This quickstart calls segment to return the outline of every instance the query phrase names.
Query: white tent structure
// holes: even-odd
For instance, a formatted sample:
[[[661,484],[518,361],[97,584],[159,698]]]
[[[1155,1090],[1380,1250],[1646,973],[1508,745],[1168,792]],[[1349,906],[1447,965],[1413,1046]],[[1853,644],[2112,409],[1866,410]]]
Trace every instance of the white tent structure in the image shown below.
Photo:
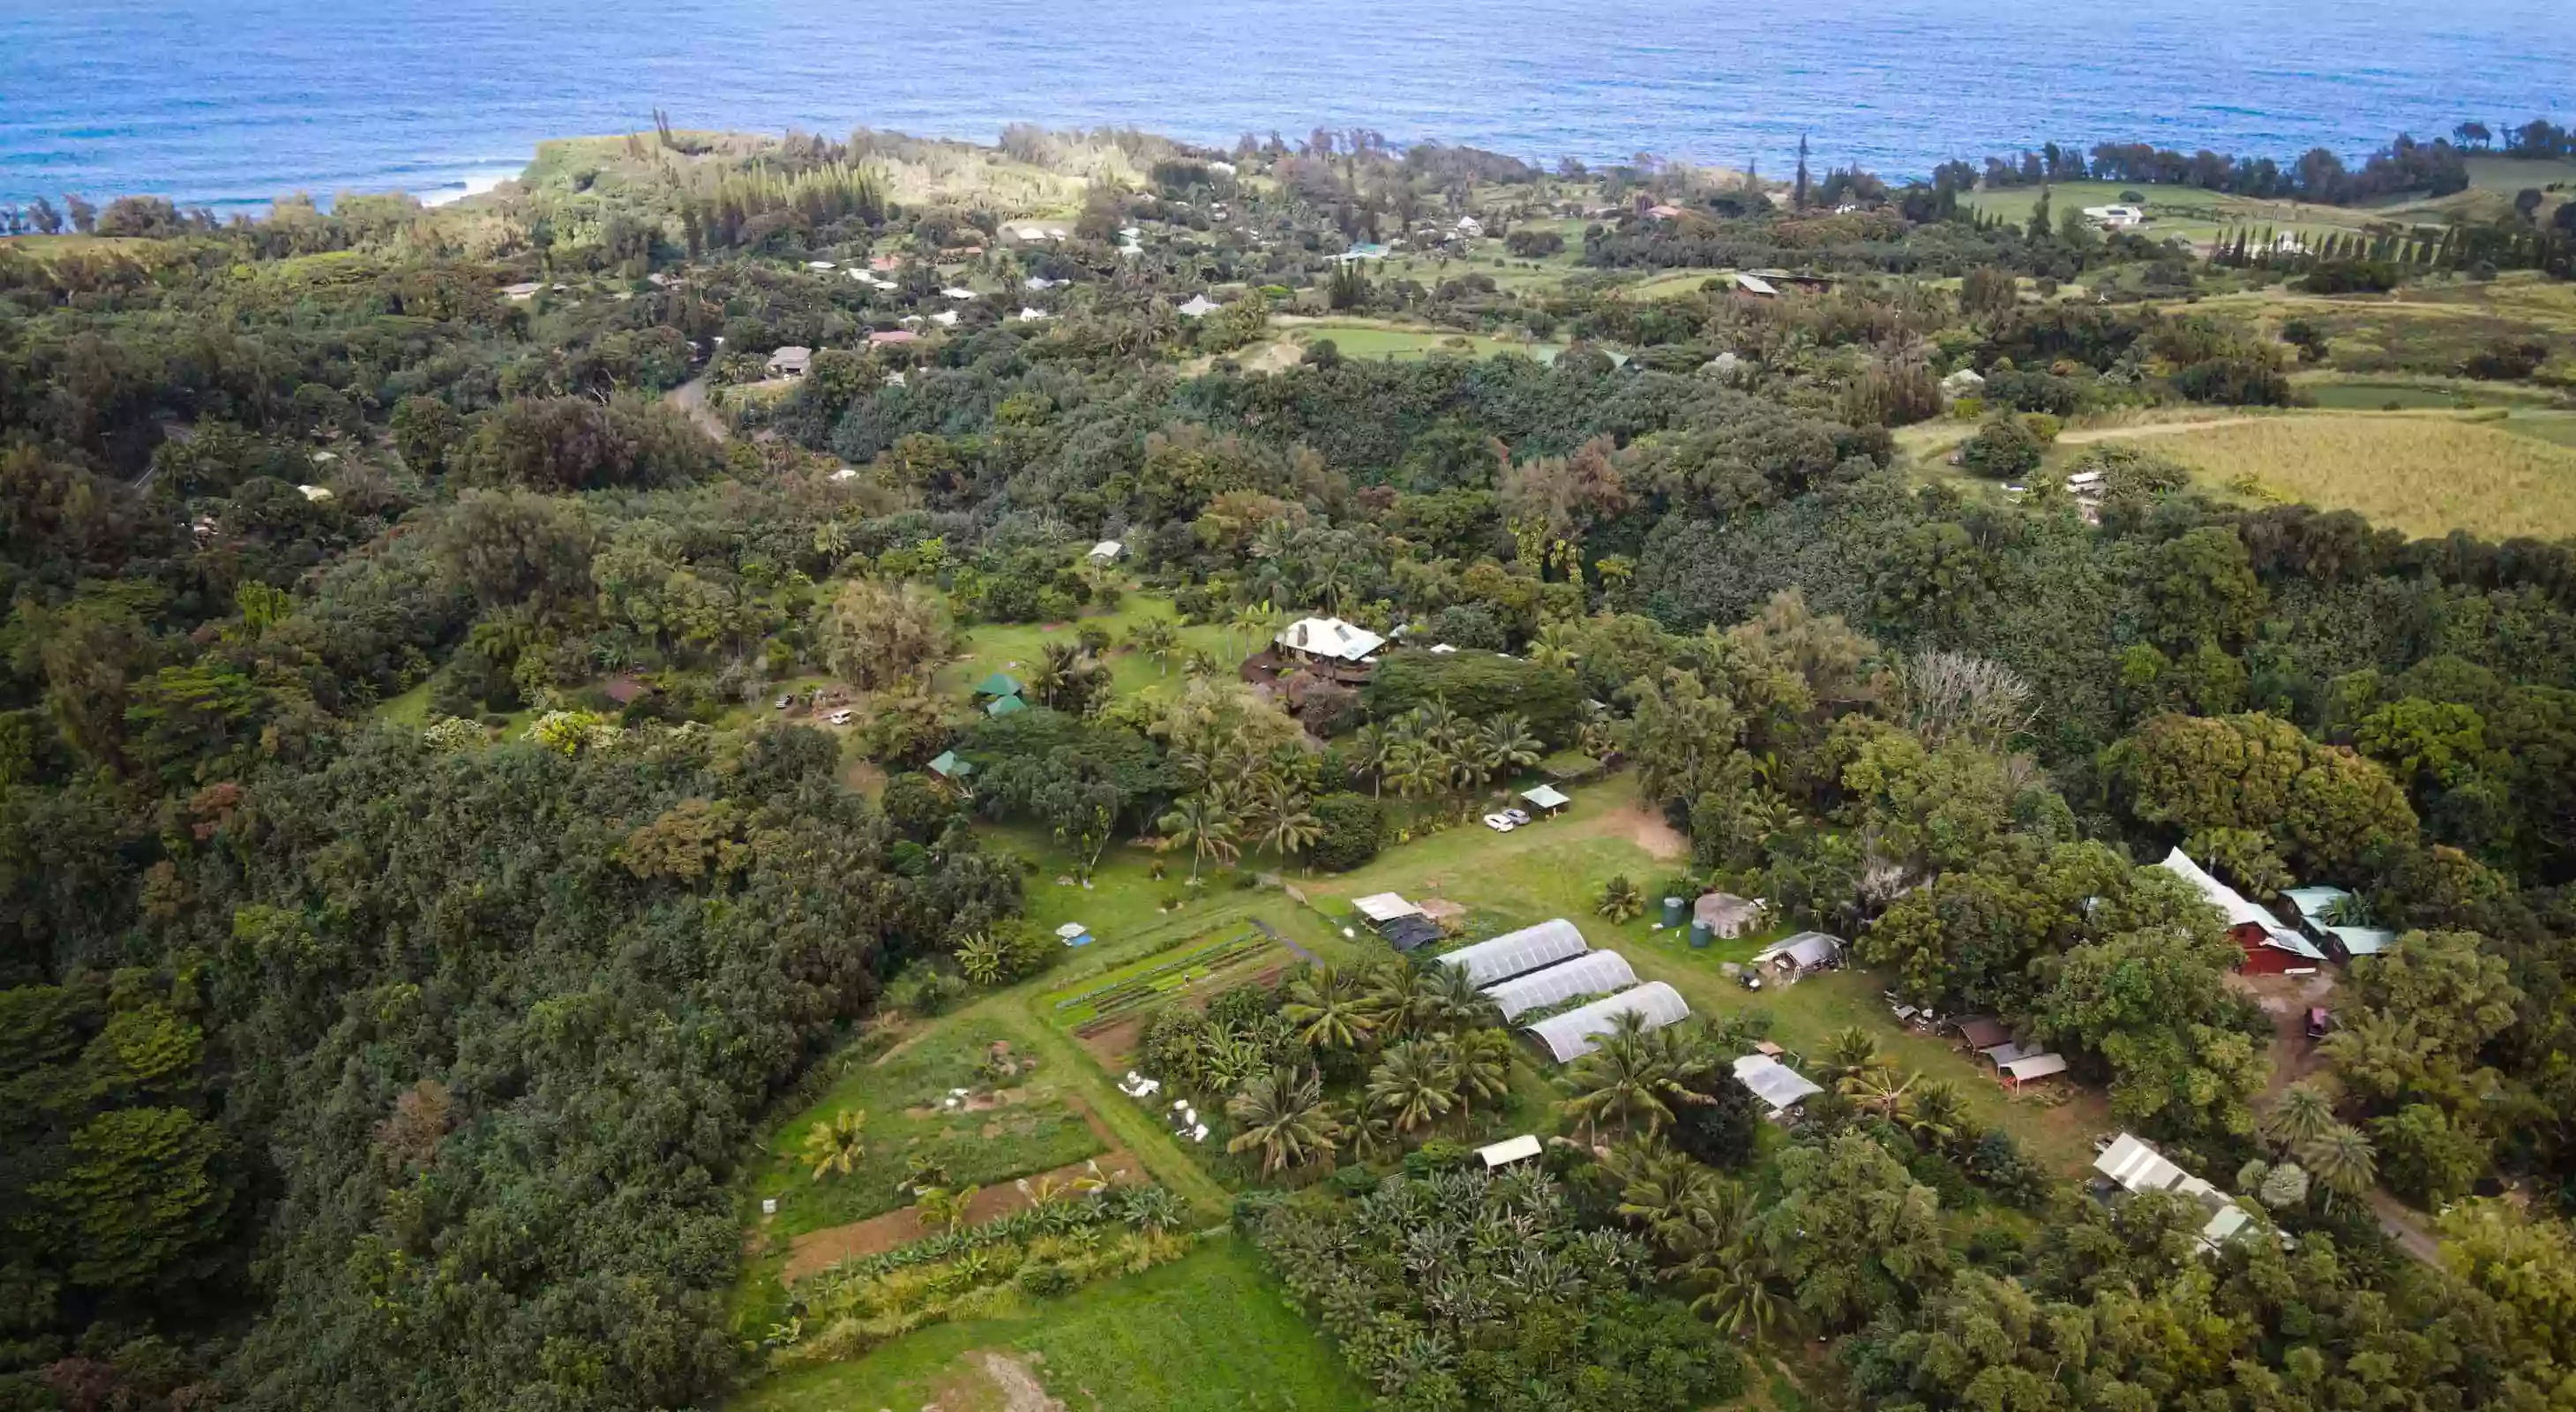
[[[1351,663],[1365,661],[1385,645],[1385,637],[1337,618],[1310,618],[1296,620],[1280,631],[1273,640],[1276,645],[1307,656]]]
[[[1542,1150],[1541,1140],[1537,1136],[1525,1134],[1500,1141],[1477,1149],[1475,1154],[1489,1170],[1538,1156]]]
[[[1501,1010],[1505,1020],[1517,1020],[1521,1015],[1584,995],[1608,995],[1630,989],[1638,980],[1628,961],[1616,951],[1594,951],[1493,986],[1484,992]]]
[[[1573,923],[1559,917],[1436,957],[1437,962],[1463,969],[1478,989],[1581,955],[1591,948]]]
[[[1548,1048],[1555,1062],[1564,1063],[1594,1051],[1598,1036],[1610,1032],[1618,1016],[1632,1013],[1641,1017],[1647,1029],[1657,1029],[1689,1017],[1688,1005],[1674,989],[1663,982],[1651,982],[1526,1026],[1526,1030]]]
[[[1823,1087],[1772,1056],[1754,1054],[1740,1057],[1733,1062],[1735,1078],[1775,1113],[1785,1112],[1810,1097],[1823,1092]]]

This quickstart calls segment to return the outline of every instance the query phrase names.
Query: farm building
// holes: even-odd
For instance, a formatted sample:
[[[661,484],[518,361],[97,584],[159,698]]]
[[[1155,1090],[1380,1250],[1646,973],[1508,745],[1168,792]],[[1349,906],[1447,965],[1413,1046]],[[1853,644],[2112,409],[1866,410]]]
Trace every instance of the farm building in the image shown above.
[[[1594,951],[1487,988],[1484,992],[1508,1020],[1585,995],[1608,995],[1630,989],[1638,980],[1628,961],[1615,951]]]
[[[1958,1022],[1957,1033],[1969,1049],[1980,1051],[1998,1047],[2010,1042],[2011,1037],[2008,1029],[1999,1022],[1987,1017],[1971,1017]]]
[[[1779,294],[1778,288],[1769,281],[1757,275],[1740,273],[1733,277],[1737,292],[1761,298],[1774,298]]]
[[[2066,1073],[2068,1062],[2064,1056],[2051,1052],[2043,1052],[2022,1057],[1998,1066],[2007,1086],[2016,1089],[2026,1082]]]
[[[1480,989],[1584,954],[1591,948],[1573,923],[1559,917],[1436,957],[1439,963],[1463,969],[1472,983]]]
[[[766,364],[766,371],[771,377],[800,378],[809,373],[814,350],[802,346],[786,346],[774,350]]]
[[[1712,936],[1719,939],[1732,939],[1759,926],[1765,906],[1763,902],[1720,892],[1711,892],[1701,896],[1693,903],[1694,922],[1707,928]]]
[[[1767,1106],[1774,1115],[1790,1111],[1807,1098],[1823,1092],[1824,1088],[1773,1056],[1756,1053],[1740,1057],[1732,1064],[1735,1078]]]
[[[2130,1193],[2166,1191],[2182,1194],[2196,1200],[2211,1213],[2199,1236],[2204,1246],[2212,1251],[2241,1232],[2250,1222],[2249,1214],[2212,1184],[2185,1171],[2143,1141],[2124,1131],[2097,1158],[2094,1169]]]
[[[2266,910],[2247,899],[2196,865],[2177,847],[2158,866],[2184,879],[2224,915],[2229,934],[2245,953],[2239,969],[2248,973],[2272,974],[2313,969],[2326,958],[2321,948],[2282,924]]]
[[[1571,798],[1549,784],[1541,784],[1521,793],[1519,797],[1533,809],[1546,816],[1553,816],[1570,805]]]
[[[1597,1037],[1610,1031],[1620,1015],[1636,1014],[1647,1029],[1658,1029],[1689,1017],[1689,1006],[1673,988],[1663,982],[1650,982],[1526,1026],[1526,1031],[1547,1048],[1555,1062],[1565,1063],[1591,1052],[1597,1047]]]
[[[1399,919],[1421,915],[1421,909],[1396,893],[1381,893],[1355,899],[1352,905],[1371,925],[1382,925]]]
[[[2345,915],[2354,895],[2346,890],[2326,885],[2286,889],[2280,896],[2296,910],[2307,933],[2348,964],[2352,957],[2377,954],[2395,942],[2396,933],[2388,929],[2340,923],[2334,919]]]
[[[934,775],[951,782],[960,782],[973,773],[973,765],[955,754],[953,750],[943,752],[929,762],[926,768]]]
[[[1124,547],[1121,541],[1113,539],[1098,541],[1088,553],[1088,558],[1095,562],[1106,564],[1114,561],[1121,557],[1124,552]]]
[[[1542,1150],[1541,1140],[1535,1135],[1523,1134],[1476,1149],[1476,1155],[1488,1170],[1537,1157]]]
[[[1842,940],[1827,934],[1811,931],[1799,933],[1775,943],[1755,955],[1752,964],[1772,967],[1793,981],[1816,971],[1838,965],[1845,949]]]

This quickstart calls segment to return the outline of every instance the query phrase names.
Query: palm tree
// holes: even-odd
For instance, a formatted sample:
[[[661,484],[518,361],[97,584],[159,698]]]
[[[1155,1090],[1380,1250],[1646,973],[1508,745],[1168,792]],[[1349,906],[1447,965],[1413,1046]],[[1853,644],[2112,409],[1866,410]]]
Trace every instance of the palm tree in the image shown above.
[[[2321,1087],[2310,1081],[2301,1081],[2286,1088],[2258,1120],[2258,1127],[2263,1137],[2282,1150],[2290,1150],[2325,1137],[2339,1125],[2330,1098]]]
[[[1372,780],[1372,797],[1382,797],[1385,771],[1395,747],[1395,741],[1388,729],[1381,723],[1371,722],[1358,727],[1348,743],[1349,756],[1354,772],[1366,774]]]
[[[1829,1082],[1837,1083],[1869,1069],[1880,1067],[1894,1062],[1879,1054],[1875,1038],[1859,1026],[1852,1026],[1828,1036],[1819,1072]]]
[[[1533,663],[1541,667],[1570,668],[1581,656],[1573,649],[1574,639],[1572,625],[1564,620],[1553,620],[1543,625],[1529,647],[1528,656]]]
[[[1454,1034],[1500,1020],[1491,999],[1480,992],[1474,981],[1462,967],[1435,965],[1412,972],[1396,1009],[1396,1028],[1408,1034]]]
[[[819,1182],[829,1175],[849,1175],[866,1153],[861,1133],[866,1118],[863,1110],[844,1109],[806,1131],[799,1148],[800,1159],[810,1167],[812,1180]]]
[[[1674,1116],[1666,1097],[1679,1085],[1668,1048],[1651,1042],[1640,1015],[1629,1011],[1613,1017],[1612,1027],[1593,1051],[1581,1057],[1566,1071],[1565,1081],[1575,1094],[1564,1103],[1565,1112],[1585,1123],[1587,1133],[1596,1134],[1603,1119],[1615,1119],[1624,1137],[1641,1115],[1651,1135]]]
[[[1192,884],[1197,882],[1201,864],[1207,855],[1214,853],[1221,859],[1231,859],[1239,853],[1235,843],[1237,825],[1226,802],[1211,791],[1186,796],[1160,818],[1158,825],[1165,833],[1193,848]]]
[[[1302,851],[1321,837],[1321,821],[1308,809],[1309,797],[1284,776],[1273,773],[1264,776],[1259,789],[1262,829],[1257,845],[1274,849],[1284,864],[1289,854]]]
[[[1858,1106],[1877,1113],[1891,1123],[1900,1123],[1911,1107],[1911,1091],[1918,1075],[1901,1069],[1892,1062],[1876,1064],[1846,1076],[1840,1081],[1839,1090],[1854,1100]]]
[[[1403,742],[1394,747],[1392,764],[1386,771],[1387,780],[1394,784],[1400,797],[1408,798],[1433,793],[1444,785],[1449,776],[1450,760],[1433,742],[1418,739]]]
[[[1334,1151],[1342,1128],[1323,1101],[1319,1074],[1280,1067],[1253,1079],[1228,1102],[1228,1111],[1242,1129],[1228,1144],[1230,1153],[1259,1148],[1263,1155],[1262,1171],[1266,1177],[1284,1166],[1302,1165]]]
[[[2356,1128],[2338,1123],[2329,1131],[2299,1146],[2296,1153],[2313,1178],[2333,1194],[2355,1197],[2369,1190],[2376,1180],[2375,1150],[2369,1139]]]
[[[1948,1079],[1923,1082],[1915,1089],[1905,1123],[1908,1130],[1917,1140],[1927,1142],[1937,1149],[1947,1149],[1962,1141],[1969,1132],[1972,1122],[1960,1089]]]
[[[1290,984],[1288,1001],[1280,1012],[1299,1027],[1299,1040],[1320,1051],[1358,1049],[1374,1030],[1377,1018],[1364,992],[1350,972],[1327,965],[1317,966]]]
[[[1167,675],[1171,659],[1179,645],[1178,631],[1169,619],[1148,618],[1130,630],[1129,645],[1151,658],[1158,664],[1158,675]]]
[[[1366,1091],[1370,1104],[1388,1115],[1400,1131],[1409,1133],[1444,1116],[1459,1100],[1457,1082],[1438,1045],[1416,1039],[1389,1047],[1367,1080]]]
[[[1246,605],[1238,609],[1233,616],[1230,625],[1230,641],[1233,634],[1241,633],[1251,642],[1257,644],[1273,615],[1271,604],[1265,601],[1256,605]]]
[[[1661,1144],[1622,1143],[1604,1162],[1604,1168],[1619,1184],[1618,1214],[1641,1225],[1667,1250],[1679,1254],[1696,1243],[1700,1232],[1713,1231],[1724,1222],[1727,1205],[1723,1185],[1712,1170]]]
[[[1541,757],[1541,742],[1531,731],[1525,717],[1510,715],[1488,722],[1478,736],[1477,743],[1485,764],[1498,775],[1535,765]]]
[[[1455,1041],[1450,1056],[1452,1072],[1459,1091],[1462,1131],[1470,1124],[1473,1105],[1479,1101],[1496,1102],[1508,1095],[1512,1042],[1502,1030],[1491,1028],[1469,1029]]]
[[[1641,914],[1645,906],[1644,900],[1632,881],[1625,874],[1612,876],[1603,886],[1596,911],[1616,924],[1624,924]]]
[[[1759,1341],[1780,1325],[1791,1321],[1793,1309],[1780,1298],[1774,1286],[1776,1271],[1769,1257],[1747,1243],[1739,1245],[1708,1271],[1709,1288],[1691,1302],[1693,1311],[1710,1318],[1715,1327],[1732,1337]]]

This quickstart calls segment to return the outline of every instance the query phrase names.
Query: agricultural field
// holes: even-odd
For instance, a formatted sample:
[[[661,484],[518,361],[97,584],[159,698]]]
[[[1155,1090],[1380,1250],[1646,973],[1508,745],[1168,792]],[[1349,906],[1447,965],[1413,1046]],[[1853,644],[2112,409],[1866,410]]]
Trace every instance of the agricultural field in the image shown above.
[[[1021,677],[1051,641],[1073,641],[1087,629],[1108,633],[1112,646],[1101,656],[1111,669],[1114,690],[1122,697],[1154,692],[1181,680],[1183,663],[1190,651],[1199,649],[1231,663],[1258,648],[1255,634],[1221,625],[1182,625],[1166,595],[1124,594],[1116,610],[1062,623],[981,624],[970,630],[958,655],[937,673],[934,684],[940,690],[961,694],[996,670]],[[1128,645],[1133,630],[1151,618],[1173,623],[1179,641],[1167,664]]]
[[[1038,1406],[1108,1412],[1337,1412],[1369,1406],[1370,1392],[1351,1377],[1335,1350],[1271,1285],[1254,1250],[1234,1236],[1219,1235],[1176,1263],[978,1320],[939,1326],[907,1337],[861,1359],[798,1371],[755,1385],[731,1401],[734,1412],[842,1412],[846,1409],[914,1409],[935,1405],[944,1412],[1026,1412]]]
[[[2576,182],[2576,161],[2528,161],[2494,156],[2468,158],[2471,189],[2448,197],[2407,199],[2350,207],[2323,206],[2304,202],[2253,198],[2186,187],[2095,181],[2058,183],[2048,188],[2053,211],[2122,203],[2123,193],[2141,194],[2151,223],[2141,233],[2207,242],[2223,231],[2247,225],[2316,234],[2362,231],[2379,224],[2445,224],[2460,218],[2487,220],[2509,212],[2515,191]],[[1978,192],[1968,201],[1976,210],[2017,222],[2026,221],[2041,192],[2037,186]],[[2539,212],[2544,221],[2564,194],[2552,193]]]
[[[2154,449],[2183,463],[2212,488],[2264,499],[2304,501],[2331,508],[2351,508],[2416,536],[2435,537],[2461,527],[2494,538],[2521,536],[2557,538],[2576,533],[2576,451],[2545,436],[2519,436],[2498,421],[2436,416],[2321,413],[2245,420],[2157,438]]]
[[[1345,358],[1402,361],[1418,361],[1438,354],[1482,358],[1512,351],[1548,363],[1563,349],[1559,344],[1521,342],[1445,329],[1405,325],[1381,320],[1330,318],[1293,321],[1282,318],[1272,322],[1285,331],[1280,343],[1294,348],[1299,356],[1316,342],[1330,340]],[[1239,361],[1249,362],[1249,353]]]
[[[1054,1022],[1081,1031],[1102,1021],[1112,1021],[1156,1006],[1168,999],[1260,961],[1279,948],[1257,930],[1248,929],[1219,941],[1196,943],[1151,957],[1050,997],[1047,1012]]]

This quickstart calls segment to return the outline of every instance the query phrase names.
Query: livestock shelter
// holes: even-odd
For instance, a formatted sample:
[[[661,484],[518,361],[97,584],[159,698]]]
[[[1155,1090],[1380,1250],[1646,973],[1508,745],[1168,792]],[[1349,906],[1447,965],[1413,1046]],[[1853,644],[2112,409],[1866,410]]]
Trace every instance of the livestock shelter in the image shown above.
[[[1555,1063],[1565,1063],[1594,1051],[1599,1036],[1610,1031],[1619,1015],[1638,1014],[1647,1029],[1658,1029],[1689,1017],[1687,1002],[1670,986],[1661,982],[1651,982],[1529,1025],[1524,1030],[1547,1048]]]
[[[1434,958],[1441,964],[1461,968],[1479,989],[1589,952],[1589,944],[1572,923],[1560,917],[1509,933]]]
[[[1583,955],[1487,988],[1484,994],[1498,1006],[1506,1021],[1584,995],[1608,995],[1626,990],[1638,982],[1629,962],[1616,951],[1592,951]]]

